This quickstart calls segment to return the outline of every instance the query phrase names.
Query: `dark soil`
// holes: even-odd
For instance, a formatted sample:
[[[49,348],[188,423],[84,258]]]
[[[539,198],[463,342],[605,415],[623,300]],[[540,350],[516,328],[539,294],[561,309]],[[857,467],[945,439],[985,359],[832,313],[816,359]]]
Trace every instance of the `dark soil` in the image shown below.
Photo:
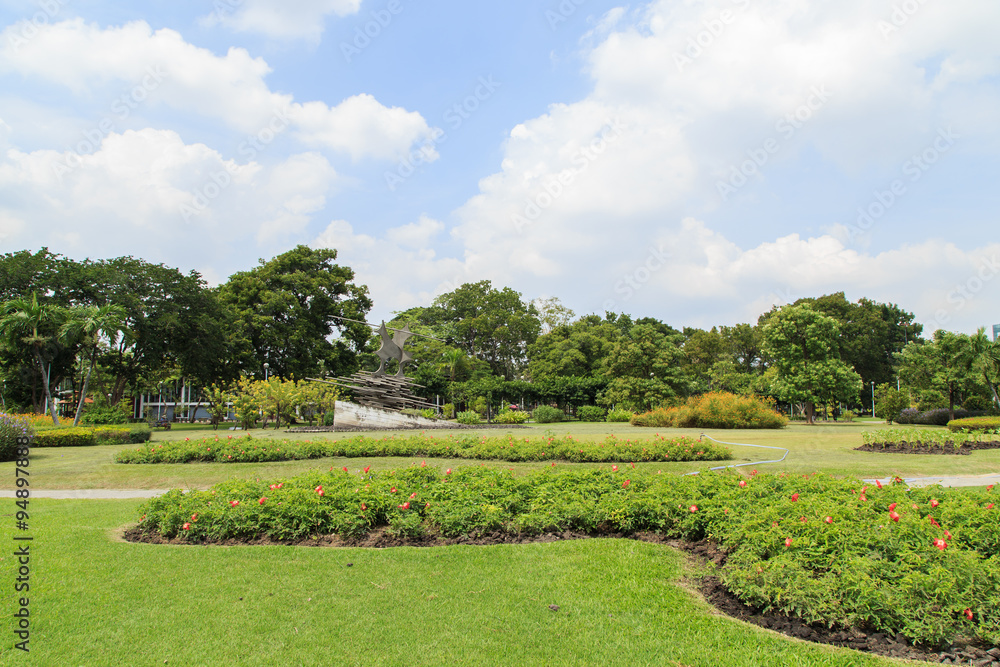
[[[886,453],[921,454],[958,455],[967,455],[976,450],[1000,449],[1000,441],[982,442],[968,442],[957,448],[949,441],[943,444],[935,443],[925,443],[917,441],[912,443],[903,443],[869,444],[854,448],[859,451]]]
[[[703,576],[691,582],[716,609],[732,617],[802,640],[848,648],[885,656],[946,664],[1000,667],[1000,647],[979,647],[964,643],[933,649],[910,645],[902,635],[891,636],[855,628],[828,628],[823,625],[805,623],[800,619],[777,613],[767,613],[743,603],[726,589],[716,576]],[[324,535],[293,541],[280,541],[262,537],[244,540],[232,539],[208,543],[220,546],[267,545],[380,548],[407,546],[440,546],[457,544],[476,545],[515,544],[583,539],[594,537],[626,538],[666,545],[684,551],[701,565],[711,561],[717,568],[725,564],[726,553],[711,541],[687,542],[671,539],[655,533],[640,533],[629,535],[617,533],[599,533],[591,534],[569,531],[531,536],[520,536],[498,531],[481,535],[448,538],[432,535],[415,538],[403,538],[392,534],[384,527],[358,538]],[[191,545],[188,541],[178,538],[168,539],[157,533],[144,533],[136,527],[125,531],[123,536],[126,541],[158,544]],[[349,568],[354,563],[344,563]]]

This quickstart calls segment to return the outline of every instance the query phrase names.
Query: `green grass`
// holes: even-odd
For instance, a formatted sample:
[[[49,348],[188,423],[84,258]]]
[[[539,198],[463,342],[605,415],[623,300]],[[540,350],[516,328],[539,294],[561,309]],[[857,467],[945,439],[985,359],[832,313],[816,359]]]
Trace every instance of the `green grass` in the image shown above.
[[[526,545],[462,546],[376,550],[287,547],[197,547],[130,544],[115,540],[116,532],[134,519],[139,502],[31,500],[33,530],[31,596],[32,628],[30,661],[4,641],[0,648],[0,664],[175,665],[430,665],[453,664],[497,665],[606,664],[665,665],[887,665],[899,663],[850,651],[803,643],[717,615],[679,584],[684,557],[667,547],[626,540],[601,539]],[[14,597],[6,585],[0,615],[9,625]],[[10,582],[14,565],[6,549],[0,560],[3,581]],[[11,545],[10,518],[0,523],[0,540]]]
[[[307,470],[347,467],[353,471],[369,465],[375,470],[406,467],[426,459],[393,458],[325,459],[257,464],[180,464],[126,465],[113,463],[114,454],[130,445],[65,448],[38,448],[32,452],[32,487],[49,489],[138,488],[153,489],[176,488],[204,488],[233,477],[275,478],[291,476]],[[839,476],[866,477],[980,474],[1000,472],[1000,450],[977,451],[968,456],[919,455],[853,451],[862,443],[862,432],[890,427],[871,423],[828,423],[814,425],[792,424],[782,430],[704,430],[708,435],[722,441],[787,447],[791,452],[783,463],[756,466],[762,472],[810,473],[820,471]],[[558,434],[570,433],[576,438],[599,440],[612,432],[620,437],[649,437],[658,432],[669,437],[686,436],[699,437],[701,429],[648,429],[621,424],[575,422],[532,427],[510,431],[520,436],[540,435],[548,431]],[[681,474],[718,465],[705,463],[640,463],[635,466],[646,471]],[[154,432],[153,442],[166,442],[214,435],[210,427],[201,426],[198,430]],[[782,452],[732,446],[735,463],[780,458]],[[282,438],[301,439],[349,437],[353,434],[287,434],[282,430],[252,430],[254,438]],[[14,489],[14,462],[0,463],[0,489]],[[427,465],[441,468],[477,465],[465,459],[427,459]],[[521,473],[550,464],[489,462],[485,464],[509,468]],[[505,430],[482,430],[488,435],[502,435]],[[571,464],[586,467],[602,467],[608,464]],[[217,432],[223,439],[232,432],[221,430]]]

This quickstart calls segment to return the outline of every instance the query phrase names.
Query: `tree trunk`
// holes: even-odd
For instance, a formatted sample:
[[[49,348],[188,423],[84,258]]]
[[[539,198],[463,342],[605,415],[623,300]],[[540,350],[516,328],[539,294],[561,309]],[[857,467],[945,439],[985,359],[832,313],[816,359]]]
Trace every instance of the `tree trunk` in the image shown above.
[[[955,402],[954,397],[955,391],[952,383],[949,383],[949,420],[955,420],[954,405]]]
[[[193,424],[196,422],[198,408],[199,410],[201,406],[201,397],[199,396],[194,409],[191,414],[189,422]]]
[[[94,356],[92,355],[90,364],[82,386],[80,399],[76,411],[73,424],[74,427],[78,426],[82,413],[82,411],[87,393],[90,379],[94,364]]]
[[[36,347],[35,354],[36,358],[42,377],[42,383],[44,387],[45,395],[50,408],[50,412],[54,425],[58,426],[60,424],[57,416],[55,403],[52,399],[49,385],[47,379],[43,360],[37,348]]]
[[[811,401],[806,401],[805,403],[807,422],[807,424],[814,424],[815,408],[815,404]]]

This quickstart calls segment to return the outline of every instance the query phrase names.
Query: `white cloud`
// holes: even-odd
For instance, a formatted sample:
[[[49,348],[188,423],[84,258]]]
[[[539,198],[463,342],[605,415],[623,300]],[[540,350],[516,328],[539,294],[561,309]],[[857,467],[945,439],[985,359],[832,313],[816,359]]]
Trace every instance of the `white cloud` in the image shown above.
[[[218,0],[215,4],[216,10],[203,18],[203,24],[210,26],[220,23],[236,31],[260,33],[273,38],[284,40],[302,38],[311,43],[317,43],[323,34],[325,17],[331,14],[341,17],[358,12],[362,0]]]
[[[178,32],[168,29],[153,31],[143,20],[117,27],[101,28],[78,19],[43,26],[32,40],[16,48],[5,39],[12,26],[0,35],[0,70],[49,81],[65,87],[80,98],[92,99],[106,94],[113,120],[127,118],[135,107],[151,108],[162,105],[215,120],[240,132],[258,136],[293,125],[303,142],[348,153],[354,160],[370,157],[393,160],[428,138],[432,131],[420,114],[397,107],[387,108],[368,94],[355,95],[332,107],[321,101],[295,102],[292,95],[272,92],[265,81],[271,67],[261,58],[254,58],[244,49],[232,47],[223,57],[186,42]]]

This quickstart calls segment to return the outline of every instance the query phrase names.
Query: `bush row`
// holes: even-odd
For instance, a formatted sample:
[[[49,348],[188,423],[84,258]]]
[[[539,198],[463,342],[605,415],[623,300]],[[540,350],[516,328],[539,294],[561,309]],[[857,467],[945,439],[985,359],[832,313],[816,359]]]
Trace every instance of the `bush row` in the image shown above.
[[[599,442],[577,440],[571,436],[521,437],[450,436],[440,437],[429,435],[378,438],[361,435],[334,441],[299,441],[256,439],[250,437],[208,438],[197,441],[186,440],[169,443],[152,443],[140,448],[123,450],[116,455],[117,463],[253,462],[308,459],[326,457],[369,457],[414,456],[513,461],[630,462],[670,462],[727,460],[732,458],[730,451],[722,446],[689,438],[668,439],[661,436],[641,440],[619,439],[612,435]]]
[[[519,478],[500,469],[474,468],[440,471],[421,467],[381,473],[315,472],[273,482],[231,480],[206,491],[171,492],[142,506],[139,529],[193,542],[266,536],[279,540],[295,540],[323,534],[358,536],[381,526],[402,537],[479,535],[497,532],[524,535],[570,530],[594,534],[653,532],[687,540],[714,539],[729,553],[719,575],[726,586],[748,604],[834,626],[871,628],[891,635],[901,633],[913,642],[934,645],[963,634],[994,645],[1000,640],[1000,519],[992,490],[908,489],[902,484],[864,486],[861,482],[821,476],[752,476],[747,479],[732,473],[677,477],[609,469],[588,471],[544,469]]]
[[[738,395],[724,392],[712,392],[690,397],[683,406],[656,409],[646,413],[634,416],[631,420],[632,425],[650,427],[713,428],[741,428],[745,429],[782,428],[787,424],[787,418],[773,410],[770,405],[758,397]]]
[[[912,424],[946,426],[951,419],[950,412],[947,408],[940,408],[923,411],[913,408],[906,408],[901,411],[896,421],[900,424]],[[984,415],[982,412],[971,412],[962,408],[956,408],[954,412],[956,420]]]
[[[72,427],[38,431],[33,444],[36,447],[58,447],[121,444],[138,444],[149,441],[151,437],[150,427],[141,423],[127,426],[83,427]]]
[[[996,416],[982,416],[951,420],[947,423],[947,427],[951,432],[968,431],[997,431],[1000,427],[1000,417]]]

